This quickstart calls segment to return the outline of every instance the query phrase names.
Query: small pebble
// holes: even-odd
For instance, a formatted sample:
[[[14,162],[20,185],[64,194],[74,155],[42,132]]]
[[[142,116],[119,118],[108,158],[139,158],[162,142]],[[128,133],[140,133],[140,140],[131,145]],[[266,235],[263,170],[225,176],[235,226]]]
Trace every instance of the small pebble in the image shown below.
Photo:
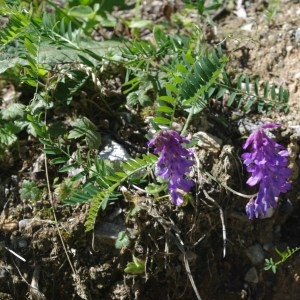
[[[263,249],[266,251],[270,251],[272,249],[273,245],[272,243],[266,243],[263,245]]]
[[[19,238],[17,242],[18,248],[26,248],[28,245],[28,243],[25,239],[21,238],[20,239]]]
[[[244,279],[245,279],[246,282],[257,283],[259,282],[259,280],[256,268],[255,267],[251,267],[253,268],[250,268],[246,274]]]
[[[262,263],[263,262],[265,258],[264,254],[263,249],[260,244],[256,244],[247,248],[246,253],[247,256],[250,260],[253,265],[257,265]]]
[[[212,152],[213,153],[218,153],[220,150],[223,143],[223,141],[219,138],[217,137],[202,131],[198,131],[200,132],[195,133],[193,137],[193,138],[198,139],[198,143],[197,144],[200,148],[208,150]]]
[[[296,29],[298,30],[295,31],[295,41],[296,43],[300,43],[300,27]]]
[[[19,221],[19,229],[20,231],[26,228],[26,226],[33,220],[29,219],[23,219]]]

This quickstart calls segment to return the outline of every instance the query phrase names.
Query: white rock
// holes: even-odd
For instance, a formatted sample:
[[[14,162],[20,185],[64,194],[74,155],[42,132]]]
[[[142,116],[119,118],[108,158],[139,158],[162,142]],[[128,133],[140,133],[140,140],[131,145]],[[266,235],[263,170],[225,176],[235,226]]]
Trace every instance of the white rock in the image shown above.
[[[106,159],[112,161],[122,161],[130,159],[130,156],[127,151],[123,146],[112,140],[110,140],[103,150],[98,154],[99,158],[104,159]]]
[[[214,153],[218,153],[220,150],[223,143],[223,142],[221,139],[214,136],[205,132],[201,131],[200,131],[195,134],[194,134],[193,138],[197,139],[198,141],[197,145],[201,148],[207,150],[208,150]]]

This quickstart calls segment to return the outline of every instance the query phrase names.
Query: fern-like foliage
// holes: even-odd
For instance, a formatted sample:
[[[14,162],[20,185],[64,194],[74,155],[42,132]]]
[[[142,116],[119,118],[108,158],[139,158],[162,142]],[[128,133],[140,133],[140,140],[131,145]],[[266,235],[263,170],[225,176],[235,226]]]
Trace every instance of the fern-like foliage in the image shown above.
[[[15,66],[15,64],[21,63],[27,66],[26,75],[28,75],[29,83],[33,85],[36,82],[29,79],[31,77],[35,78],[36,76],[37,63],[36,63],[39,41],[38,35],[39,34],[32,22],[32,11],[27,11],[19,6],[10,6],[5,3],[0,4],[0,16],[7,16],[7,21],[0,31],[0,49],[1,53],[0,58],[4,63],[4,67],[0,68],[2,72],[7,70],[7,69]]]
[[[270,268],[275,275],[277,268],[277,266],[280,264],[284,263],[284,262],[298,251],[300,250],[300,247],[293,248],[287,247],[283,252],[279,251],[276,247],[275,249],[277,253],[280,257],[281,259],[276,262],[274,262],[272,258],[268,259],[265,259],[265,263],[264,270],[270,270]]]
[[[166,76],[167,67],[172,63],[170,57],[176,57],[189,47],[191,40],[184,36],[176,35],[174,36],[166,35],[164,31],[158,27],[154,27],[153,33],[155,44],[148,40],[144,41],[137,40],[139,41],[126,42],[125,47],[121,48],[122,54],[127,71],[126,80],[124,84],[125,89],[123,93],[128,94],[127,99],[127,105],[132,106],[138,104],[142,106],[148,106],[153,104],[153,99],[162,94],[164,89],[163,85],[168,79]],[[147,94],[154,94],[154,97],[150,98]]]
[[[10,68],[20,65],[25,68],[22,80],[31,85],[37,86],[37,78],[40,74],[42,69],[47,70],[51,68],[56,64],[68,61],[76,61],[81,62],[85,65],[95,67],[95,62],[100,62],[104,60],[108,61],[119,50],[113,51],[107,49],[111,46],[117,47],[119,44],[113,42],[98,44],[89,37],[85,36],[78,21],[68,16],[62,18],[54,13],[44,13],[40,16],[35,16],[33,11],[26,11],[20,3],[15,5],[4,4],[0,6],[0,15],[7,16],[7,21],[0,31],[0,61],[5,62],[0,68],[0,72],[3,72]],[[94,52],[89,48],[95,48]]]
[[[274,109],[277,111],[282,111],[287,112],[288,108],[289,91],[281,86],[272,85],[267,81],[263,82],[259,85],[259,78],[257,78],[251,82],[250,76],[242,74],[238,76],[235,85],[230,81],[226,73],[223,73],[222,76],[223,80],[220,83],[220,88],[218,96],[219,98],[229,91],[231,92],[226,103],[227,106],[232,106],[238,109],[242,109],[245,111],[250,111],[251,108],[255,106],[258,112],[268,112]]]
[[[128,104],[145,103],[144,99],[145,91],[150,89],[149,81],[157,98],[155,123],[159,125],[170,126],[174,120],[176,112],[183,109],[189,113],[188,120],[194,115],[202,111],[207,105],[211,98],[222,100],[223,105],[248,112],[255,109],[259,112],[269,112],[270,110],[287,111],[287,106],[289,95],[288,91],[281,86],[270,85],[268,81],[260,83],[258,79],[252,80],[249,75],[242,75],[232,79],[225,69],[229,59],[222,52],[220,47],[213,49],[205,49],[205,47],[195,47],[195,40],[191,37],[187,42],[183,37],[176,39],[161,33],[160,29],[155,29],[154,34],[156,47],[149,42],[140,43],[133,42],[123,50],[124,57],[132,59],[126,65],[131,72],[129,76],[135,74],[136,76],[126,82],[125,87],[130,86],[126,91],[131,93],[128,97]],[[169,46],[171,55],[165,52]],[[147,76],[148,85],[143,84]],[[149,73],[152,79],[149,80]]]
[[[92,230],[94,227],[99,210],[104,210],[106,207],[108,202],[116,199],[116,195],[115,191],[123,182],[132,180],[134,174],[141,171],[145,169],[153,166],[153,164],[157,162],[157,157],[152,154],[145,155],[145,153],[142,158],[131,159],[121,164],[121,170],[123,171],[114,172],[102,179],[98,174],[97,178],[102,180],[110,186],[106,189],[102,189],[90,199],[90,207],[88,211],[87,220],[85,224],[87,231]]]
[[[87,217],[86,226],[86,230],[93,230],[99,210],[105,210],[108,202],[117,200],[120,195],[117,191],[118,187],[126,182],[131,183],[141,182],[141,171],[152,167],[157,161],[158,157],[152,154],[143,154],[141,158],[130,159],[121,163],[119,171],[109,165],[109,163],[102,159],[99,159],[97,155],[92,159],[91,151],[87,152],[87,157],[83,159],[80,149],[77,149],[75,153],[71,153],[70,146],[63,146],[63,139],[60,137],[54,141],[47,131],[45,125],[39,120],[37,116],[28,115],[27,117],[36,134],[44,146],[43,151],[49,155],[58,156],[50,160],[52,164],[57,165],[63,164],[59,171],[63,173],[74,171],[77,173],[71,177],[74,182],[85,179],[85,183],[76,191],[70,183],[72,193],[68,198],[63,201],[67,204],[74,204],[90,202],[90,206]],[[92,139],[94,141],[97,136],[94,132],[92,124],[88,121],[89,127],[82,126],[80,131],[75,131],[76,134],[83,134],[88,136],[95,135]]]
[[[7,45],[16,40],[20,38],[33,32],[33,28],[30,21],[31,19],[31,11],[27,11],[20,7],[14,6],[10,6],[5,3],[5,1],[0,1],[0,16],[7,16],[7,21],[5,25],[1,29],[0,33],[1,45],[1,51],[3,48],[3,46]]]
[[[179,108],[184,109],[192,114],[195,114],[203,110],[206,106],[209,98],[215,90],[217,81],[227,61],[226,56],[218,57],[213,50],[210,55],[198,57],[193,57],[189,51],[181,56],[179,60],[175,65],[175,70],[169,73],[170,81],[164,84],[166,91],[166,95],[160,96],[159,99],[159,105],[157,108],[158,115],[154,120],[157,124],[161,124],[169,126],[172,124],[176,109]]]
[[[34,116],[28,115],[27,117],[40,140],[44,145],[43,151],[49,155],[56,155],[57,157],[51,160],[51,164],[64,164],[59,171],[63,173],[76,170],[76,175],[72,176],[72,181],[77,181],[85,178],[85,184],[77,191],[72,190],[72,194],[64,202],[67,204],[74,204],[90,202],[90,206],[87,217],[86,226],[86,230],[93,230],[99,210],[106,208],[108,202],[118,199],[120,194],[116,191],[118,187],[126,181],[130,183],[135,181],[134,175],[138,172],[153,166],[157,161],[157,157],[151,153],[147,155],[143,154],[142,158],[130,159],[121,163],[119,172],[109,166],[107,162],[98,158],[97,156],[93,159],[90,152],[88,152],[86,159],[83,159],[79,148],[75,153],[75,155],[71,153],[70,149],[67,145],[66,149],[62,146],[63,140],[59,137],[55,143],[46,131],[46,127]],[[90,126],[85,134],[91,135],[92,133]]]
[[[210,98],[214,98],[218,99],[227,96],[226,100],[223,101],[224,105],[248,112],[256,106],[257,112],[268,112],[273,109],[280,111],[287,111],[288,107],[289,92],[281,86],[277,88],[275,85],[270,86],[269,81],[263,82],[260,87],[258,79],[251,83],[250,76],[246,75],[240,75],[233,83],[226,72],[226,66],[228,59],[220,49],[212,50],[207,54],[199,57],[191,55],[190,50],[177,59],[174,72],[169,72],[169,82],[165,83],[166,95],[159,97],[160,102],[157,108],[158,116],[154,119],[156,123],[171,126],[176,108],[182,108],[189,112],[190,117],[194,114],[198,113],[206,107]]]

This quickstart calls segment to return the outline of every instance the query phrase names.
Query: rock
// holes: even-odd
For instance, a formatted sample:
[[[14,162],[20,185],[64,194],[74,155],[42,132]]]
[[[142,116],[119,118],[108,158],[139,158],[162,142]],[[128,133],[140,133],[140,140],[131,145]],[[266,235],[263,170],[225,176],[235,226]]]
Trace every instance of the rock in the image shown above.
[[[297,44],[300,43],[300,27],[298,27],[295,32],[295,41]]]
[[[110,139],[109,139],[104,149],[100,152],[99,151],[98,157],[101,159],[106,159],[112,161],[122,161],[127,160],[131,158],[126,149],[121,145],[114,141]]]
[[[266,243],[263,245],[263,249],[266,251],[270,251],[273,247],[274,246],[273,243],[269,242],[270,243]]]
[[[264,260],[264,258],[265,258],[263,249],[260,244],[256,244],[247,248],[246,253],[247,256],[250,260],[253,265],[257,265],[261,264]]]
[[[28,243],[26,239],[21,237],[17,239],[17,246],[19,249],[23,249],[28,247]]]
[[[300,138],[300,125],[291,125],[288,127],[292,128],[293,131],[296,138]]]
[[[246,117],[241,119],[237,121],[238,129],[238,130],[241,135],[250,135],[250,134],[261,126],[267,123],[273,123],[275,122],[271,119],[267,118],[261,118],[257,120],[252,120]],[[272,130],[268,129],[264,129],[264,130],[266,134],[269,138],[275,138],[275,133],[276,131],[273,132]]]
[[[0,270],[0,281],[4,280],[8,280],[7,279],[9,275],[8,271],[4,268],[1,267]]]
[[[299,80],[300,78],[300,72],[296,72],[294,75],[294,79]]]
[[[268,207],[266,211],[266,214],[265,215],[261,214],[259,215],[259,219],[267,219],[271,218],[274,214],[275,213],[275,209],[272,207]],[[278,197],[275,197],[275,201],[278,202]]]
[[[224,142],[220,139],[212,135],[202,131],[198,131],[193,137],[194,138],[198,140],[198,141],[197,145],[201,148],[207,150],[208,150],[213,153],[218,153],[220,150],[223,143]]]
[[[19,221],[19,230],[21,231],[26,228],[27,225],[33,221],[33,219],[23,219]]]
[[[119,224],[111,222],[105,222],[98,225],[97,224],[94,231],[95,239],[95,245],[101,248],[106,245],[109,246],[114,247],[116,241],[118,237],[119,232],[126,230],[126,228],[123,224]]]
[[[247,282],[254,283],[258,283],[259,281],[259,279],[256,268],[254,267],[253,267],[249,269],[245,276],[244,280]]]
[[[238,127],[238,131],[239,131],[241,135],[247,135],[251,133],[261,125],[263,124],[263,121],[258,121],[254,123],[254,121],[248,118],[241,118],[237,123]]]

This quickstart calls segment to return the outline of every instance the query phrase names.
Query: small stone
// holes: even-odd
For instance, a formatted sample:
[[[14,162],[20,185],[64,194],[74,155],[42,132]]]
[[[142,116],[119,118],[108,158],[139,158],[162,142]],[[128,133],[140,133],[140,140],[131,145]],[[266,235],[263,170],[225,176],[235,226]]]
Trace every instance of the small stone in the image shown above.
[[[288,127],[292,128],[292,129],[294,133],[297,138],[300,138],[300,125],[291,125]]]
[[[259,219],[267,219],[271,218],[274,214],[275,213],[275,209],[272,207],[268,207],[266,211],[266,214],[264,215],[260,214]],[[275,201],[278,202],[278,197],[275,197]]]
[[[26,239],[20,238],[19,240],[18,238],[17,244],[18,248],[23,249],[21,248],[26,248],[28,245],[28,241],[27,243]]]
[[[105,222],[96,226],[94,231],[95,237],[95,244],[98,244],[99,247],[106,245],[111,246],[115,246],[115,243],[118,237],[119,232],[126,230],[126,227],[122,224],[118,224],[110,222]]]
[[[237,122],[238,127],[238,131],[239,131],[241,135],[248,135],[250,134],[264,124],[269,123],[273,123],[271,119],[267,118],[265,119],[260,118],[260,119],[255,121],[246,117],[241,119]],[[267,130],[264,130],[268,137],[273,138],[276,136],[270,130],[266,129]]]
[[[269,242],[270,243],[266,243],[263,245],[263,249],[266,251],[270,251],[273,247],[274,246],[273,243]]]
[[[296,80],[300,80],[300,72],[296,72],[294,76],[294,77]]]
[[[298,30],[295,31],[295,41],[296,43],[300,43],[300,27],[296,29]]]
[[[108,139],[108,141],[104,149],[100,152],[99,151],[98,157],[101,159],[106,159],[112,161],[122,161],[127,160],[131,158],[126,149],[121,145],[114,141],[110,139]]]
[[[264,255],[263,249],[260,244],[256,244],[247,248],[246,253],[247,256],[250,260],[253,265],[257,265],[261,264],[264,260],[265,256]]]
[[[254,283],[258,283],[259,281],[259,280],[256,268],[255,267],[251,267],[253,268],[250,268],[246,274],[244,279],[245,279],[246,282]]]
[[[291,53],[292,49],[293,51],[293,46],[291,45],[287,46],[286,49],[287,53]]]
[[[18,230],[18,223],[14,222],[8,222],[10,221],[6,222],[5,222],[0,225],[0,229],[5,232],[8,233],[10,233],[16,230]]]
[[[201,148],[207,150],[208,150],[213,153],[218,153],[220,150],[223,143],[224,142],[220,139],[212,135],[202,131],[198,131],[194,136],[194,138],[198,139],[198,141],[197,145]]]
[[[7,278],[9,274],[5,269],[1,267],[0,270],[0,280],[4,279],[8,279]]]
[[[27,225],[32,222],[32,219],[23,219],[19,221],[19,229],[20,231],[26,228]]]
[[[247,134],[247,135],[251,133],[264,123],[261,121],[255,122],[246,117],[239,120],[237,124],[238,124],[238,130],[242,136]]]

